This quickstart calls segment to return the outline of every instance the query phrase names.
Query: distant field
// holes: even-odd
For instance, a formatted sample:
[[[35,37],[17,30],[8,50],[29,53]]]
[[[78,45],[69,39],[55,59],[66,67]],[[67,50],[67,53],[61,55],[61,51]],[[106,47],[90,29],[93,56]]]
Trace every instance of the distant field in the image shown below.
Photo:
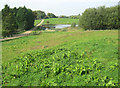
[[[51,18],[49,19],[45,19],[44,23],[42,24],[46,24],[47,21],[51,22],[49,23],[52,24],[70,24],[74,23],[78,24],[79,19],[75,19],[65,18]]]
[[[35,20],[34,25],[35,26],[41,22],[41,20]]]
[[[29,36],[17,39],[2,42],[2,52],[3,68],[2,66],[3,72],[3,86],[57,86],[117,86],[118,84],[118,31],[116,30],[94,31],[87,31],[83,32],[79,30],[77,28],[75,32],[73,28],[71,32],[67,30],[68,31],[55,32],[45,32],[39,35]]]

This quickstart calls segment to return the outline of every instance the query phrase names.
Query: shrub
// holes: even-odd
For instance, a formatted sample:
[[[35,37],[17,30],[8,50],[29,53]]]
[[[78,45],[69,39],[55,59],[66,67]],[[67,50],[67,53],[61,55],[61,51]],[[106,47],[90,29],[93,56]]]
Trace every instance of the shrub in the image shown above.
[[[72,27],[76,27],[76,23],[72,23],[71,26]]]
[[[110,29],[116,29],[120,28],[119,24],[118,15],[118,6],[112,7],[108,7],[106,8],[105,6],[101,6],[103,7],[93,8],[86,9],[82,15],[79,20],[79,27],[81,27],[87,30],[98,30],[103,29],[101,30]]]

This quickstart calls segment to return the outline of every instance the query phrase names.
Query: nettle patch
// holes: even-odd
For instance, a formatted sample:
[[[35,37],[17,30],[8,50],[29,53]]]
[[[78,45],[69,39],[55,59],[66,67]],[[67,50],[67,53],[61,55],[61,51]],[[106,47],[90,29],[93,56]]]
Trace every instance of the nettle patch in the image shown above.
[[[2,82],[3,86],[117,86],[118,82],[117,80],[118,78],[116,74],[118,74],[118,64],[116,63],[110,63],[109,66],[105,65],[105,64],[100,62],[97,58],[95,58],[91,55],[90,57],[87,51],[83,51],[80,53],[77,52],[73,49],[64,48],[60,47],[62,48],[50,49],[42,50],[30,53],[27,53],[22,56],[15,58],[11,62],[3,64],[2,68],[3,70],[2,74],[3,76],[3,80]]]

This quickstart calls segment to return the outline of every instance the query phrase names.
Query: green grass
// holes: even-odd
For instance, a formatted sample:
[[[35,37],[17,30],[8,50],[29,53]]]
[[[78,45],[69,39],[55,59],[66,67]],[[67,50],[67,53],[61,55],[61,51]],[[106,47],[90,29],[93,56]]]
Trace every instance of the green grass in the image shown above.
[[[94,39],[103,38],[106,36],[112,36],[109,34],[113,34],[115,33],[116,38],[117,36],[117,31],[95,31],[81,32],[81,30],[76,30],[73,32],[74,31],[62,32],[64,31],[60,32],[45,32],[40,35],[28,36],[25,37],[12,40],[4,41],[2,43],[3,48],[2,50],[2,54],[3,62],[5,62],[12,59],[13,58],[17,56],[22,53],[24,53],[28,51],[34,50],[38,49],[37,50],[51,47],[61,44],[65,42],[67,42],[73,40],[80,40],[82,41]],[[7,56],[6,54],[7,52]],[[111,33],[112,32],[114,33]],[[46,46],[48,47],[45,47]]]
[[[51,22],[49,23],[52,24],[70,24],[74,23],[78,24],[79,19],[75,19],[67,18],[52,18],[48,19],[45,19],[43,24],[46,24],[47,21]]]
[[[2,34],[2,22],[0,21],[0,35]],[[1,37],[1,36],[0,37]]]
[[[41,20],[35,20],[34,25],[35,26],[41,22]]]
[[[117,86],[118,80],[118,48],[118,31],[116,30],[94,31],[87,31],[83,32],[80,30],[76,29],[76,31],[73,31],[73,29],[65,29],[68,31],[64,32],[45,32],[40,35],[33,36],[29,36],[13,40],[7,41],[2,42],[3,48],[2,56],[3,58],[3,85],[6,86],[16,86],[20,85],[29,86],[82,86]]]

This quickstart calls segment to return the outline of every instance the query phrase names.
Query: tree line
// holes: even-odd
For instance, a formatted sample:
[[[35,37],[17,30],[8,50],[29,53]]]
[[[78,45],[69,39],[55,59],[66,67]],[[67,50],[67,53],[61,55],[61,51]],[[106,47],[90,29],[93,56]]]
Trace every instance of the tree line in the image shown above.
[[[119,5],[112,7],[107,7],[103,6],[96,8],[92,8],[86,9],[82,15],[81,17],[80,15],[79,22],[79,27],[81,27],[87,30],[98,30],[103,29],[101,30],[110,29],[116,29],[120,28],[118,16],[119,9],[117,8],[120,7],[120,5],[118,6]]]
[[[28,30],[32,28],[33,26],[34,28],[34,24],[35,16],[31,9],[27,9],[24,5],[24,7],[15,8],[17,7],[11,8],[7,5],[5,5],[5,6],[2,10],[2,35],[3,37],[8,36],[10,36],[17,32],[19,32],[24,30]]]
[[[57,16],[55,14],[51,13],[47,13],[47,15],[44,11],[36,10],[38,11],[33,11],[36,15],[36,20],[43,19],[56,18],[68,18],[75,19],[79,19],[80,15],[81,14],[68,16],[63,15]]]
[[[3,13],[1,14],[0,15],[3,15],[1,16],[0,17],[1,20],[2,18],[2,35],[3,37],[10,36],[11,36],[15,33],[21,32],[22,31],[32,29],[30,28],[34,27],[34,21],[37,20],[41,19],[54,18],[58,18],[58,16],[54,15],[56,14],[51,13],[47,13],[47,14],[43,11],[38,10],[36,11],[32,11],[32,10],[25,7],[26,6],[22,7],[16,8],[17,7],[11,8],[7,5],[5,5],[5,6],[0,13]],[[60,16],[59,18],[71,18],[75,19],[79,17],[80,16],[75,15],[77,16],[69,16],[71,17],[64,16]]]
[[[44,11],[36,10],[38,11],[33,11],[36,15],[36,20],[44,19],[51,18],[57,18],[57,16],[55,14],[51,13],[47,13],[47,15]]]

